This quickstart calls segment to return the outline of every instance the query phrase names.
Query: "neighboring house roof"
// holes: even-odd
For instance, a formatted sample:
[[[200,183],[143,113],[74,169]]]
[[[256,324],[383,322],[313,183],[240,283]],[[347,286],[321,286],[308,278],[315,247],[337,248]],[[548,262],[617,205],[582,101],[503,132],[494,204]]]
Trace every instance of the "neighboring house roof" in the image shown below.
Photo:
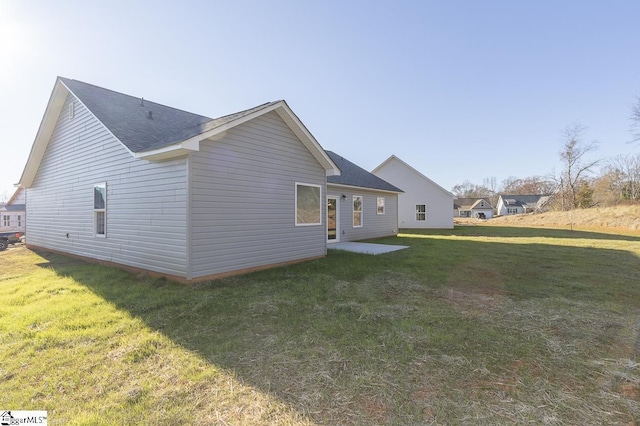
[[[475,209],[481,209],[492,210],[493,208],[487,199],[483,198],[458,198],[454,200],[454,209],[470,210]],[[481,204],[483,201],[486,205],[482,208]]]
[[[7,204],[1,208],[1,210],[6,211],[18,212],[21,211],[26,211],[26,205],[24,204]]]
[[[50,98],[20,181],[21,187],[29,187],[32,183],[68,94],[73,94],[109,132],[129,150],[134,157],[154,161],[182,156],[199,149],[202,141],[269,112],[275,111],[325,169],[327,176],[339,174],[339,170],[313,136],[290,108],[284,100],[270,102],[239,112],[214,119],[162,105],[148,100],[127,95],[75,80],[58,77]]]
[[[384,161],[382,163],[372,170],[372,173],[375,173],[389,162],[393,160],[397,161],[436,187],[449,195],[453,197],[453,194],[449,191],[448,191],[438,184],[405,162],[396,156],[392,155]]]
[[[342,173],[338,176],[331,176],[327,178],[327,183],[330,184],[351,186],[399,193],[403,192],[402,190],[349,161],[345,159],[341,156],[331,151],[326,151],[329,156],[338,167]]]
[[[546,203],[549,197],[545,195],[499,195],[502,201],[505,206],[514,207],[522,207],[526,209],[535,209],[540,207]]]

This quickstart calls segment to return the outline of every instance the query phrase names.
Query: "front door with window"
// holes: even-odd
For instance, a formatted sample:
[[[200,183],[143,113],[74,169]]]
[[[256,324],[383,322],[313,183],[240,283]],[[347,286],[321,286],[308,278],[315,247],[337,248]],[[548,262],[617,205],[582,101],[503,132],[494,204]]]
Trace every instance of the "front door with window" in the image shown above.
[[[339,242],[339,231],[338,200],[338,196],[327,196],[327,242]]]

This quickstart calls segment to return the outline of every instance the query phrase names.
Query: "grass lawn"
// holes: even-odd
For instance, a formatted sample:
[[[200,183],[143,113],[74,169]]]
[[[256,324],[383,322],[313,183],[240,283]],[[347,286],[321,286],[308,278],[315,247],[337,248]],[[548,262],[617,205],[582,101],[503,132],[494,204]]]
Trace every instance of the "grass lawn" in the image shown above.
[[[464,226],[453,230],[409,232],[379,242],[409,245],[409,249],[379,256],[332,251],[323,259],[209,283],[186,286],[50,254],[15,247],[0,254],[0,409],[48,410],[50,424],[365,424],[638,424],[640,418],[640,234],[489,226]]]

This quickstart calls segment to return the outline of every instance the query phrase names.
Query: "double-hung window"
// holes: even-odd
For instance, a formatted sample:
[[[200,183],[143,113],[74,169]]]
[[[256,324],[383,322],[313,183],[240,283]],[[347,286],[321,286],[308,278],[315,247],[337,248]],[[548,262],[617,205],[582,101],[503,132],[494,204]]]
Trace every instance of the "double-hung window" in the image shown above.
[[[98,237],[106,237],[106,219],[107,197],[106,183],[94,184],[93,196],[94,206],[94,234]]]
[[[363,227],[363,196],[357,195],[353,195],[353,227]]]
[[[322,196],[321,191],[321,186],[317,185],[301,183],[295,183],[295,203],[296,207],[295,218],[295,226],[302,226],[321,225],[322,209],[323,203],[321,203]]]
[[[10,216],[8,215],[3,215],[3,226],[7,227],[10,226]]]
[[[385,198],[383,197],[377,197],[377,214],[380,215],[384,215],[385,213]]]
[[[22,225],[21,215],[18,215],[17,218],[17,226],[19,227],[23,226]]]
[[[426,205],[422,204],[420,205],[416,205],[416,221],[426,221]]]

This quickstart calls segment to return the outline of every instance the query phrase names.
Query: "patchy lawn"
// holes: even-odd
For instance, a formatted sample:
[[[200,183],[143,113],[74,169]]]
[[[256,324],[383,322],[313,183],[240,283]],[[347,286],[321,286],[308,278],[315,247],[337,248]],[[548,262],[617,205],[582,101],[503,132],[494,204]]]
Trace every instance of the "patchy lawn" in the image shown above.
[[[640,237],[632,234],[489,226],[469,226],[446,231],[405,232],[397,238],[379,241],[412,246],[408,249],[378,257],[331,250],[325,259],[208,283],[185,286],[45,253],[34,253],[22,247],[0,252],[0,409],[48,410],[51,424],[332,424],[469,424],[524,423],[549,424],[633,424],[640,419]]]

